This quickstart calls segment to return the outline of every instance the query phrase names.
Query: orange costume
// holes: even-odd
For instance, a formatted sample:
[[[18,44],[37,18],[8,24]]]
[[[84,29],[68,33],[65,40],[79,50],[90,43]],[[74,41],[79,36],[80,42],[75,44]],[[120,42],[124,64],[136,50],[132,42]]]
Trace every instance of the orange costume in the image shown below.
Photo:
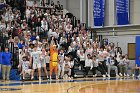
[[[57,74],[58,66],[58,52],[56,48],[56,45],[51,45],[50,48],[50,74],[51,76],[54,69],[55,76]]]

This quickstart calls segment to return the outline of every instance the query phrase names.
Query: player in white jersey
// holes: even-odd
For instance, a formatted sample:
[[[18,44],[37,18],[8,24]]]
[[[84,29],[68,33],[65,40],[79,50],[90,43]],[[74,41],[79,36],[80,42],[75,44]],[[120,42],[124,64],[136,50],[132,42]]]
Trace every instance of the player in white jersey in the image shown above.
[[[71,66],[70,57],[68,56],[69,57],[65,57],[64,66],[64,77],[63,78],[67,79],[67,75],[70,80],[71,72]]]
[[[24,56],[22,61],[21,64],[22,68],[23,80],[25,79],[25,75],[27,74],[31,75],[31,69],[29,69],[29,61],[26,60],[26,56]]]
[[[37,47],[35,45],[34,50],[31,54],[30,61],[31,64],[32,62],[32,75],[31,80],[35,79],[34,78],[34,73],[35,69],[38,69],[39,80],[41,80],[41,65],[40,56],[41,52],[37,51]]]
[[[58,76],[59,78],[63,78],[64,74],[64,51],[62,50],[60,50],[59,58],[58,69]]]
[[[48,54],[44,48],[43,47],[42,52],[40,57],[41,65],[42,69],[43,68],[47,78],[48,78],[48,73],[46,67],[46,60],[48,59],[46,59],[48,55]]]

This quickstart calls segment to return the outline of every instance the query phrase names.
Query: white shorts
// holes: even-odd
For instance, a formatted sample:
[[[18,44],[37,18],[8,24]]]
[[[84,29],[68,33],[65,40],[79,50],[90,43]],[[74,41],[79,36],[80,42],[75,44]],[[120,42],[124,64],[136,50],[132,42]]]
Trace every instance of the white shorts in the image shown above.
[[[36,69],[41,68],[41,63],[33,63],[33,69]]]
[[[31,71],[33,71],[31,69],[22,70],[26,73],[24,74],[28,74],[31,75]]]

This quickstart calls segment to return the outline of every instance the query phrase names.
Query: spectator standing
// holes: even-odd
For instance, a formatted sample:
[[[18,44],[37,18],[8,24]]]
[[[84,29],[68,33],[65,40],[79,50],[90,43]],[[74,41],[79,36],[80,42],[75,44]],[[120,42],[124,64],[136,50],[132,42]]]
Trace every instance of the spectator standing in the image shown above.
[[[5,50],[6,51],[2,53],[2,75],[3,81],[8,80],[9,80],[10,71],[11,67],[11,60],[12,56],[11,53],[10,53],[8,48],[6,46]]]

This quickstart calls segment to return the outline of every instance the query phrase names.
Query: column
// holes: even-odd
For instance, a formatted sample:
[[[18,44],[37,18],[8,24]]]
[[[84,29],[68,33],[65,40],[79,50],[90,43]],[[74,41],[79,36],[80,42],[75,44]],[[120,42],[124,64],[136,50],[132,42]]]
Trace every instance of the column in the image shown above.
[[[86,23],[86,0],[80,0],[80,22],[82,23]]]

